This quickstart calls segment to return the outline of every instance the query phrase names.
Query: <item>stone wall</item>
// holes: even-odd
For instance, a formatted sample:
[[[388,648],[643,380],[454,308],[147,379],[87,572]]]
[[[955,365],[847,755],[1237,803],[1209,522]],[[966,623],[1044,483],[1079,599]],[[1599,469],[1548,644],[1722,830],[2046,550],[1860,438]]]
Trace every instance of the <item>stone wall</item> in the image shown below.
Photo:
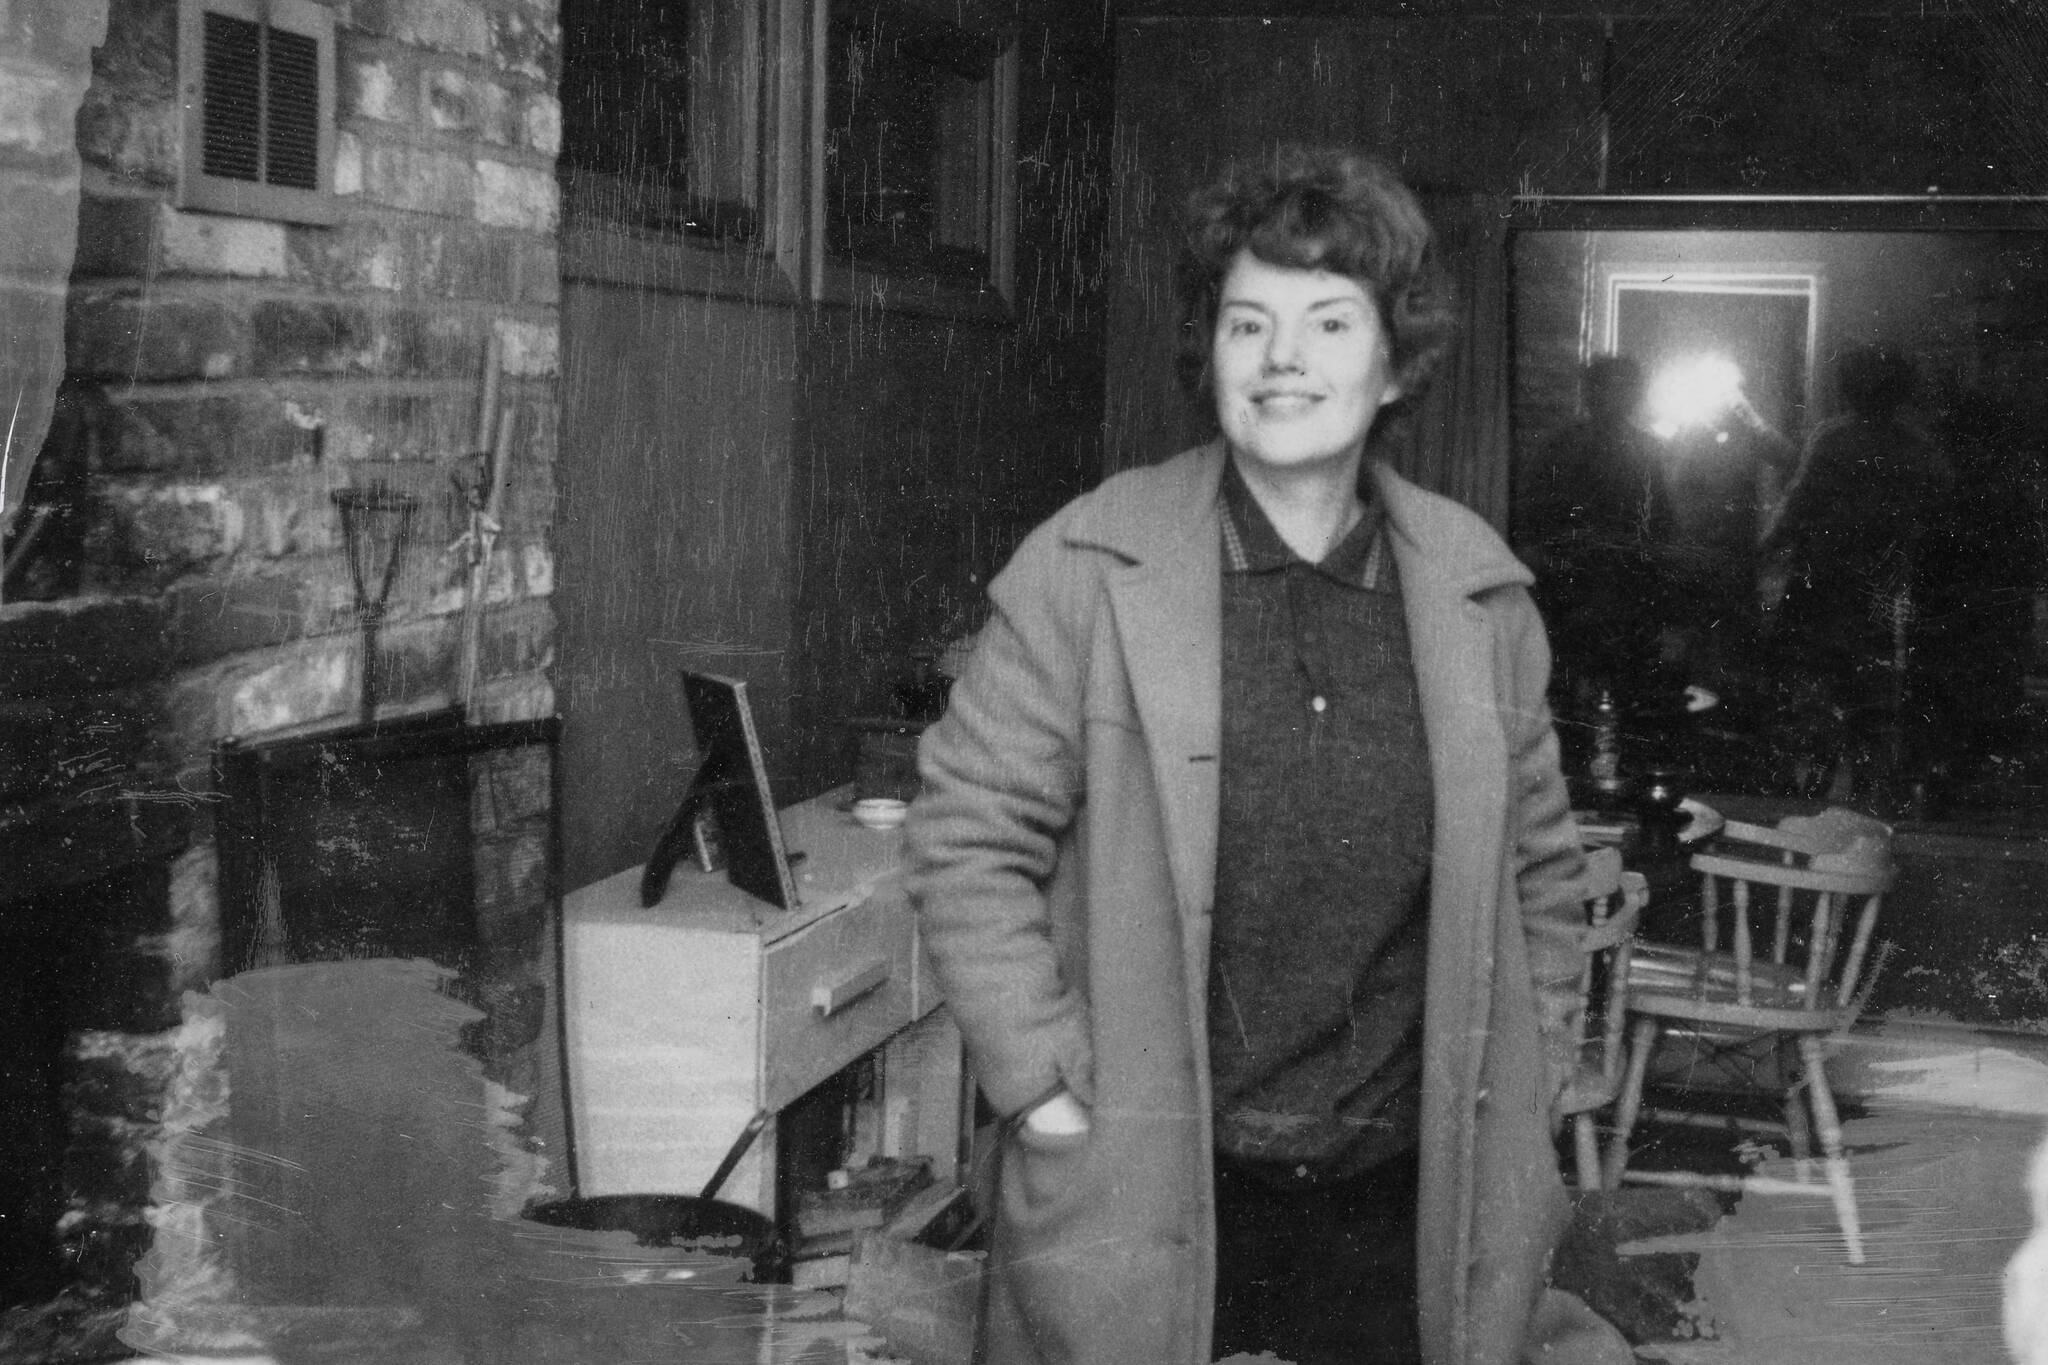
[[[510,485],[487,601],[483,714],[495,718],[546,713],[551,566],[545,533],[551,506],[557,340],[555,27],[547,0],[360,0],[338,5],[340,222],[317,227],[181,212],[169,203],[175,178],[174,0],[120,0],[78,123],[86,176],[68,339],[69,375],[92,385],[94,499],[81,589],[157,602],[176,675],[168,697],[183,759],[200,762],[213,740],[340,717],[353,705],[356,668],[350,584],[331,495],[335,488],[381,482],[422,499],[413,548],[400,570],[384,640],[390,703],[424,704],[449,693],[466,582],[466,504],[452,484],[474,482],[478,403],[487,339],[495,333],[504,355],[502,399],[516,409]]]
[[[338,221],[319,227],[177,209],[177,0],[0,0],[0,309],[8,319],[0,380],[53,412],[40,453],[27,507],[51,506],[38,544],[21,549],[0,610],[0,861],[9,867],[3,956],[66,979],[67,1066],[49,1081],[64,1132],[18,1154],[65,1194],[62,1262],[102,1308],[127,1289],[179,994],[206,986],[220,971],[215,746],[359,720],[360,640],[334,492],[380,484],[419,505],[381,633],[382,714],[434,710],[459,700],[486,356],[498,358],[497,398],[512,418],[504,498],[477,626],[473,717],[493,722],[553,713],[552,516],[558,361],[555,155],[559,138],[554,0],[322,0],[336,15]],[[493,769],[476,802],[481,856],[479,898],[537,955],[534,900],[549,893],[536,827],[550,801],[547,780]],[[0,1314],[0,1360],[46,1356],[69,1327]]]

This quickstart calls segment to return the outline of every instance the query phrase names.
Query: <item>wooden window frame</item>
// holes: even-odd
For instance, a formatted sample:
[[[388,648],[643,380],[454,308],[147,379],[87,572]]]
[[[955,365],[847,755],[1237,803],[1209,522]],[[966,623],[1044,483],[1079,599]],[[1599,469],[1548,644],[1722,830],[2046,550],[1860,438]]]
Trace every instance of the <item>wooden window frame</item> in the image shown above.
[[[980,280],[944,279],[935,272],[892,276],[831,258],[825,250],[826,63],[832,0],[699,0],[723,7],[721,17],[756,38],[744,48],[748,68],[735,84],[744,94],[720,112],[719,140],[739,148],[742,165],[722,167],[714,180],[724,192],[738,188],[755,215],[759,236],[754,242],[717,244],[680,231],[641,228],[592,216],[566,191],[561,242],[564,275],[572,280],[770,303],[880,306],[884,310],[1008,321],[1014,296],[1017,181],[1018,42],[1014,32],[991,33],[986,145],[980,153],[987,174],[977,211],[986,224],[988,268]]]
[[[719,243],[697,239],[687,233],[606,220],[593,212],[566,179],[561,247],[565,275],[583,281],[763,301],[797,302],[809,292],[808,225],[810,38],[814,0],[699,0],[721,7],[721,17],[738,36],[743,65],[721,108],[697,114],[692,127],[715,129],[719,141],[738,150],[738,163],[716,166],[709,178],[721,192],[737,197],[754,215],[758,235],[752,241]]]
[[[830,0],[815,0],[812,41],[811,162],[809,256],[812,297],[827,304],[852,305],[872,301],[884,310],[997,319],[1010,318],[1014,301],[1017,182],[1018,39],[1014,32],[988,34],[994,54],[986,77],[985,141],[978,151],[984,184],[977,213],[983,222],[987,269],[978,281],[943,278],[934,271],[892,275],[827,253],[825,162]]]

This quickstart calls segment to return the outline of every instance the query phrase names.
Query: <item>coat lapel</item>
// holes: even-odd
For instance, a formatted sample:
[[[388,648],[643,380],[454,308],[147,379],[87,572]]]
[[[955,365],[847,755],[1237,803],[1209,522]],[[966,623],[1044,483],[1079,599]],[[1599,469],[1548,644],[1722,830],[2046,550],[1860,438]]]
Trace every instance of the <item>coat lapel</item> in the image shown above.
[[[1137,714],[1146,738],[1162,809],[1178,906],[1184,915],[1206,912],[1213,898],[1219,796],[1220,704],[1220,639],[1214,624],[1220,617],[1220,531],[1195,535],[1161,556],[1111,577],[1109,592]]]
[[[1219,795],[1221,558],[1217,498],[1224,455],[1214,442],[1130,479],[1109,481],[1084,519],[1069,528],[1069,539],[1109,550],[1125,562],[1107,576],[1107,590],[1133,706],[1147,745],[1164,824],[1177,905],[1183,916],[1206,913],[1213,898]]]

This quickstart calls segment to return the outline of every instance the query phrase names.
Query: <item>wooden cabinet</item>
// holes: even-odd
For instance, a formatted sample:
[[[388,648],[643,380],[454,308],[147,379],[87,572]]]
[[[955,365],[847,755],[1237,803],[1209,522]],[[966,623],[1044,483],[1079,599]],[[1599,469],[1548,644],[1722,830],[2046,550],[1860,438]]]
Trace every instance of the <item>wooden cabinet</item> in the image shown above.
[[[793,855],[800,905],[784,912],[733,888],[723,875],[680,866],[658,905],[640,906],[638,866],[573,892],[564,901],[563,991],[569,1125],[578,1195],[698,1192],[757,1110],[781,1110],[815,1085],[870,1052],[881,1052],[880,1150],[888,1154],[929,1153],[949,1167],[958,1128],[959,1044],[921,963],[915,927],[901,884],[902,831],[868,831],[839,808],[848,793],[841,790],[782,811],[785,846]],[[774,1130],[771,1122],[726,1183],[719,1197],[774,1214]]]

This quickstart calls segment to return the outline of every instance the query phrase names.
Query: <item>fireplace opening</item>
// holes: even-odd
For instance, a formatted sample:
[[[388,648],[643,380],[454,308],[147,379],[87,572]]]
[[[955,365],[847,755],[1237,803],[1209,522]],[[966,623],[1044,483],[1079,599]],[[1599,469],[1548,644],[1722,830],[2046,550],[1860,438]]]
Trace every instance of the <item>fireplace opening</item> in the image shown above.
[[[169,865],[151,860],[75,884],[50,886],[0,905],[0,1085],[7,1097],[9,1120],[0,1126],[0,1360],[89,1361],[128,1357],[114,1335],[136,1290],[136,1263],[149,1245],[147,1141],[158,1104],[149,1084],[152,1053],[179,1018],[169,961],[162,950],[169,925]]]

